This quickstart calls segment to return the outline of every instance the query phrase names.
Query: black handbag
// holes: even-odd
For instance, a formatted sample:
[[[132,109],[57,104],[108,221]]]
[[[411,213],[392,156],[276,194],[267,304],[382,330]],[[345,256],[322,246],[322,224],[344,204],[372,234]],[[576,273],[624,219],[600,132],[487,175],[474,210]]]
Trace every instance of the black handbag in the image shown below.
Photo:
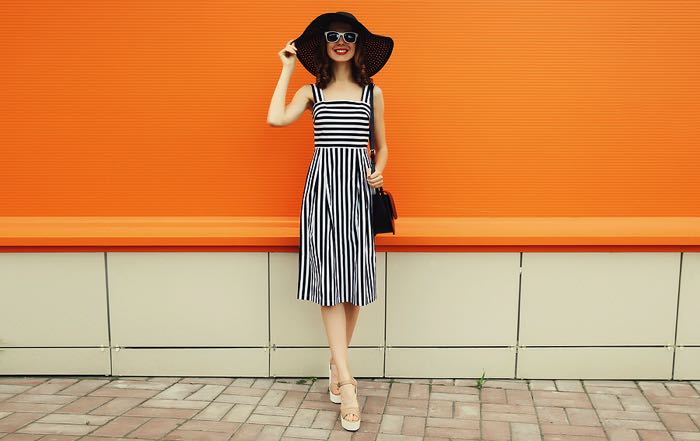
[[[394,220],[398,217],[393,197],[391,193],[381,187],[373,189],[371,201],[371,222],[374,235],[384,233],[391,233],[395,235],[395,225]],[[373,125],[374,127],[373,104],[373,92],[374,84],[370,82],[369,94],[370,92],[370,139],[371,161],[371,172],[375,172],[375,151],[374,147],[375,143]]]

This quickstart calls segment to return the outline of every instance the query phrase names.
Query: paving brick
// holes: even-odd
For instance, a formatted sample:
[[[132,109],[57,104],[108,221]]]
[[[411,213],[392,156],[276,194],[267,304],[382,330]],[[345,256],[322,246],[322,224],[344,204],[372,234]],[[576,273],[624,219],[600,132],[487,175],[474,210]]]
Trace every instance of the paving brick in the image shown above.
[[[484,388],[481,393],[481,403],[505,404],[507,401],[506,390],[502,389],[488,388]]]
[[[186,400],[199,401],[210,401],[214,400],[217,396],[225,390],[226,386],[220,385],[204,385],[203,387],[186,398]]]
[[[102,405],[88,412],[97,415],[121,415],[132,409],[137,407],[147,399],[142,398],[114,398]],[[58,412],[65,412],[72,408],[72,404],[59,409]],[[97,397],[100,398],[107,398],[105,397]]]
[[[262,405],[275,406],[279,405],[284,398],[287,393],[288,392],[284,390],[268,389],[265,394],[260,400],[259,404]]]
[[[401,434],[404,419],[404,415],[384,415],[381,421],[379,429],[379,433]]]
[[[674,441],[671,435],[668,431],[664,430],[650,430],[640,429],[636,431],[640,437],[644,441]]]
[[[484,403],[481,407],[482,412],[491,412],[512,413],[535,414],[535,408],[532,406],[524,405],[498,404]]]
[[[672,435],[675,440],[684,441],[699,441],[700,439],[700,433],[696,432],[683,432],[675,431],[671,433],[673,434]]]
[[[601,419],[616,419],[635,420],[656,421],[660,420],[659,416],[654,412],[640,412],[626,411],[604,410],[599,410],[598,414]]]
[[[304,427],[311,427],[314,420],[319,411],[314,409],[298,409],[291,422],[289,426]]]
[[[20,433],[39,434],[50,434],[73,435],[84,435],[89,433],[98,428],[99,426],[80,424],[61,424],[39,423],[35,422],[16,430]]]
[[[14,432],[18,429],[22,427],[43,417],[46,414],[44,413],[18,412],[20,413],[11,413],[0,420],[0,432],[5,432],[9,433]]]
[[[120,416],[113,419],[109,422],[91,433],[92,436],[115,437],[122,437],[139,427],[149,420],[148,418],[138,417],[130,417]]]
[[[222,418],[223,421],[240,422],[245,422],[250,415],[253,411],[255,407],[254,405],[244,404],[235,404],[233,408]]]
[[[148,389],[120,388],[106,387],[99,388],[88,394],[88,396],[95,396],[121,398],[150,398],[159,394],[158,390]]]
[[[275,441],[280,440],[286,428],[281,426],[277,426],[267,425],[269,426],[264,426],[256,438],[256,441]]]
[[[256,424],[267,425],[279,425],[288,426],[292,420],[292,416],[274,415],[265,415],[253,413],[248,417],[247,422]]]
[[[231,433],[196,431],[190,431],[177,429],[160,438],[160,440],[194,441],[226,441],[231,437]]]
[[[339,411],[321,410],[317,412],[316,416],[311,425],[306,427],[332,430],[336,425],[339,420]],[[362,414],[363,422],[367,421],[367,416]]]
[[[426,427],[442,427],[464,429],[479,429],[480,423],[478,420],[459,419],[451,418],[442,418],[428,417],[425,422]]]
[[[579,380],[554,380],[557,391],[580,392],[584,392],[583,383]]]
[[[262,431],[265,426],[260,424],[245,423],[240,426],[231,439],[231,441],[245,441],[256,440],[258,436]]]
[[[649,397],[670,397],[671,395],[663,382],[640,381],[638,384],[639,387],[644,394]]]
[[[541,435],[539,427],[537,424],[524,423],[520,422],[514,422],[511,424],[512,440],[515,441],[541,441]]]
[[[684,382],[666,382],[665,385],[667,389],[673,397],[685,397],[700,398],[700,395],[697,390],[695,390],[691,384]]]
[[[624,410],[622,405],[617,396],[609,394],[596,394],[594,395],[590,395],[589,397],[594,408],[600,410]]]
[[[432,427],[428,426],[425,430],[426,437],[428,436],[447,437],[453,439],[457,438],[464,439],[480,439],[480,430],[460,429],[440,427]]]
[[[602,424],[606,429],[610,428],[611,429],[619,428],[628,429],[636,429],[659,430],[665,430],[665,428],[660,421],[636,420],[626,419],[609,419],[601,417]]]
[[[429,398],[430,386],[427,384],[420,384],[416,383],[411,385],[409,393],[408,398],[415,399],[419,399],[428,400]]]
[[[231,385],[227,387],[223,390],[222,395],[235,395],[244,396],[261,397],[267,393],[267,389],[243,387]]]
[[[180,425],[177,429],[192,431],[199,431],[222,432],[231,434],[240,427],[240,423],[233,422],[217,421],[188,420],[187,420]]]
[[[271,389],[282,390],[293,390],[307,392],[311,386],[307,384],[302,384],[290,383],[277,381],[270,386]]]
[[[526,423],[537,423],[537,416],[530,414],[518,414],[495,412],[482,412],[482,420],[499,421],[519,422]]]
[[[453,409],[454,403],[451,401],[444,401],[429,401],[428,408],[428,416],[437,417],[452,417],[453,413]]]
[[[634,396],[622,395],[618,397],[621,404],[625,410],[630,411],[652,411],[654,410],[652,406],[647,399],[643,395],[639,396]]]
[[[601,423],[599,419],[598,414],[594,409],[567,408],[566,410],[570,424],[580,426],[601,426]]]
[[[478,403],[467,403],[456,402],[454,405],[454,418],[463,419],[479,419],[481,414],[481,410]]]
[[[376,441],[423,441],[423,436],[413,436],[394,434],[378,433],[376,437]]]
[[[505,390],[506,396],[506,402],[510,404],[527,405],[534,405],[534,400],[531,391],[527,390],[523,390],[513,389],[509,390]]]
[[[569,421],[565,408],[555,407],[537,406],[535,408],[538,418],[538,420],[541,425],[554,424],[569,424]]]
[[[423,436],[425,432],[426,422],[426,417],[405,416],[402,429],[402,434],[409,436]]]
[[[452,393],[434,392],[430,392],[430,400],[445,400],[449,401],[472,402],[479,402],[479,398],[478,395],[470,394],[458,394]]]
[[[609,441],[641,441],[636,431],[631,429],[621,428],[610,428],[606,430]]]
[[[81,397],[72,401],[56,410],[56,413],[87,413],[95,409],[112,400],[110,397]],[[141,400],[137,401],[141,403]]]
[[[192,417],[199,411],[188,409],[175,409],[137,407],[123,414],[126,416],[139,416],[159,418],[188,419]]]
[[[26,393],[33,394],[53,394],[57,393],[66,388],[73,385],[79,381],[78,379],[70,378],[51,378],[46,381],[27,390]]]
[[[300,391],[286,391],[285,395],[278,405],[282,407],[290,407],[297,408],[303,401],[307,393]]]
[[[230,384],[230,385],[240,387],[249,388],[253,386],[256,382],[256,378],[235,378]],[[264,388],[269,388],[269,384],[270,386],[274,381],[274,379],[267,379],[268,385]]]
[[[103,386],[109,382],[109,380],[93,379],[83,379],[61,390],[56,393],[61,395],[64,394],[75,396],[83,396]]]
[[[283,434],[285,436],[296,437],[304,439],[317,439],[324,440],[328,438],[330,434],[330,430],[322,429],[309,428],[295,427],[288,427]]]
[[[529,389],[533,391],[537,390],[542,391],[546,390],[549,391],[555,391],[557,390],[555,381],[549,380],[531,380],[527,383],[529,383]]]
[[[38,423],[51,423],[80,424],[95,425],[100,426],[106,424],[114,418],[110,417],[96,415],[80,414],[61,414],[53,413],[45,416],[35,421]]]
[[[29,403],[21,403],[5,401],[6,402],[0,402],[0,411],[13,413],[14,412],[23,412],[44,413],[48,413],[53,412],[59,409],[63,405],[57,404],[51,404]]]
[[[542,434],[555,435],[591,436],[594,437],[605,437],[605,433],[602,427],[566,425],[554,424],[540,426]]]
[[[508,422],[500,421],[483,421],[481,429],[482,429],[482,437],[484,440],[495,441],[503,441],[510,440],[510,425]]]
[[[193,417],[193,419],[202,420],[208,420],[217,421],[223,418],[230,410],[234,405],[230,403],[211,403],[199,413]]]
[[[659,412],[658,415],[668,430],[673,431],[691,432],[700,431],[700,430],[688,414],[680,413],[673,413]]]
[[[344,430],[332,430],[328,439],[328,441],[351,441],[353,436],[353,432],[350,432],[343,429]]]
[[[129,437],[137,437],[147,439],[158,439],[163,437],[168,433],[175,429],[184,421],[183,419],[167,418],[153,418],[140,426],[129,434]]]

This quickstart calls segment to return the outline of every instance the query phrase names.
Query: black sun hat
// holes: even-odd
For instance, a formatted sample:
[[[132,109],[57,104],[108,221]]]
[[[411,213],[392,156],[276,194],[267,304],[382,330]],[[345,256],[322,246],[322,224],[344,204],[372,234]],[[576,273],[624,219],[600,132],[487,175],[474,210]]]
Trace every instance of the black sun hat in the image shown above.
[[[365,64],[367,75],[370,77],[379,72],[389,59],[393,49],[394,43],[391,37],[371,33],[352,13],[339,11],[321,14],[310,23],[299,37],[294,40],[297,51],[296,55],[301,63],[312,75],[316,76],[318,69],[317,55],[321,46],[327,44],[323,32],[327,30],[330,23],[334,21],[339,21],[349,23],[353,26],[353,30],[359,33],[358,43],[363,45],[365,56]]]

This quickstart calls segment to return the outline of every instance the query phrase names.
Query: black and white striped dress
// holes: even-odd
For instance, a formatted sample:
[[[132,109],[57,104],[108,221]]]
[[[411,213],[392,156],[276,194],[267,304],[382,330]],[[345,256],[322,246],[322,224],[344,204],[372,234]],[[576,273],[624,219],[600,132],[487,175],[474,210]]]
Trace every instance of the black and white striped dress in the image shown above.
[[[367,171],[371,166],[368,152],[370,107],[369,98],[369,86],[363,87],[361,100],[339,100],[325,101],[322,89],[311,83],[314,97],[312,112],[315,145],[304,187],[300,218],[300,244],[297,299],[313,301],[321,305],[330,306],[342,302],[350,302],[358,306],[364,306],[376,300],[376,265],[375,242],[371,224],[372,190],[367,180]]]

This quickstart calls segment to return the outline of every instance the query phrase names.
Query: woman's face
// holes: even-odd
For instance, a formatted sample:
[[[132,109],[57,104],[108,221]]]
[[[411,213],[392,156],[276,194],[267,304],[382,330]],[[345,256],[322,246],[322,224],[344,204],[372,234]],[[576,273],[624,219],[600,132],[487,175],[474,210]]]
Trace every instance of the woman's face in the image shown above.
[[[342,36],[337,42],[326,42],[328,55],[333,61],[342,62],[351,60],[355,54],[356,43],[347,43]],[[332,22],[327,29],[330,30],[342,32],[347,31],[352,31],[352,27],[349,23],[339,22]]]

